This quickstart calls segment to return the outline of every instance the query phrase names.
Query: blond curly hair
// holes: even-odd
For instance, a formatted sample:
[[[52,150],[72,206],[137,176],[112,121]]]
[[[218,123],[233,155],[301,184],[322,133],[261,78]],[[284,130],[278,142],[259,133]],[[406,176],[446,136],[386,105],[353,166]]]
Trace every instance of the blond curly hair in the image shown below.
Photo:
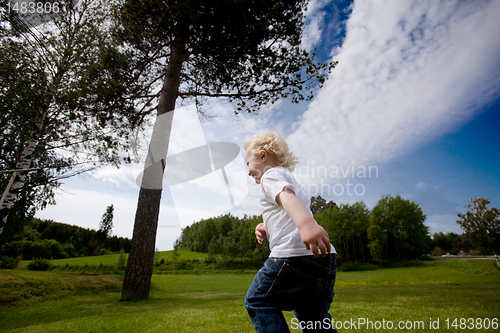
[[[246,140],[243,145],[245,151],[249,148],[253,150],[254,154],[258,155],[260,150],[265,150],[267,153],[272,154],[280,165],[294,172],[295,166],[298,162],[298,160],[294,154],[290,151],[289,147],[284,138],[281,134],[270,131],[267,131],[260,134],[251,137]]]

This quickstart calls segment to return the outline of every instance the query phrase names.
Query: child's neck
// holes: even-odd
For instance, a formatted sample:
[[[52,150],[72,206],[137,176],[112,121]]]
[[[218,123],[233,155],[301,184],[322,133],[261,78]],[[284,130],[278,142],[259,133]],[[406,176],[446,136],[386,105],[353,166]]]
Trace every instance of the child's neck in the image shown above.
[[[274,155],[268,153],[267,158],[263,163],[265,167],[264,168],[264,173],[272,168],[281,166],[277,161]]]

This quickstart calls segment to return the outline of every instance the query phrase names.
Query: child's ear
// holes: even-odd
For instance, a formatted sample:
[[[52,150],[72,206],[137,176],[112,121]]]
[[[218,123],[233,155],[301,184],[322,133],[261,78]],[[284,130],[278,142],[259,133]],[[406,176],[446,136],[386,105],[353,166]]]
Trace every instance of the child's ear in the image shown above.
[[[267,155],[268,155],[267,151],[264,150],[260,150],[262,151],[259,151],[259,155],[261,159],[263,162],[267,159]]]

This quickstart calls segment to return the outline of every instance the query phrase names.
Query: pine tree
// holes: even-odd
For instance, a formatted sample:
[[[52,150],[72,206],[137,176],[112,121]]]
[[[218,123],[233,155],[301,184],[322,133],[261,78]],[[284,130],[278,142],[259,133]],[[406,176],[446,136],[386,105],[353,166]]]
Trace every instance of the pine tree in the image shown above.
[[[264,104],[276,102],[280,98],[289,98],[294,102],[312,98],[315,87],[321,86],[336,63],[318,63],[314,54],[300,48],[303,25],[303,14],[307,1],[301,0],[211,0],[187,0],[181,1],[165,0],[126,0],[118,15],[120,24],[117,28],[117,34],[133,57],[136,79],[151,90],[136,98],[142,98],[141,106],[146,112],[156,110],[157,114],[140,189],[134,227],[132,246],[123,285],[122,300],[148,298],[151,278],[163,178],[173,113],[178,98],[225,98],[236,105],[235,112],[253,112]],[[160,92],[154,90],[159,84]]]

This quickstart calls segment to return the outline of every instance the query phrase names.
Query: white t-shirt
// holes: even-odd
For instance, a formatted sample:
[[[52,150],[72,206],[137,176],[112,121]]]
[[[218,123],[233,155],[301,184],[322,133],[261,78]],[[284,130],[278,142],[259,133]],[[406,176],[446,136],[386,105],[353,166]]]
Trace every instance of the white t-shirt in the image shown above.
[[[265,228],[271,251],[270,257],[275,257],[279,258],[312,255],[312,251],[306,249],[301,239],[299,230],[283,208],[278,205],[276,201],[276,196],[283,191],[284,187],[290,188],[295,194],[298,199],[308,208],[310,207],[310,199],[308,195],[288,169],[280,166],[267,170],[261,178],[261,202],[263,209],[263,219]],[[331,253],[335,253],[335,249],[331,246]]]

